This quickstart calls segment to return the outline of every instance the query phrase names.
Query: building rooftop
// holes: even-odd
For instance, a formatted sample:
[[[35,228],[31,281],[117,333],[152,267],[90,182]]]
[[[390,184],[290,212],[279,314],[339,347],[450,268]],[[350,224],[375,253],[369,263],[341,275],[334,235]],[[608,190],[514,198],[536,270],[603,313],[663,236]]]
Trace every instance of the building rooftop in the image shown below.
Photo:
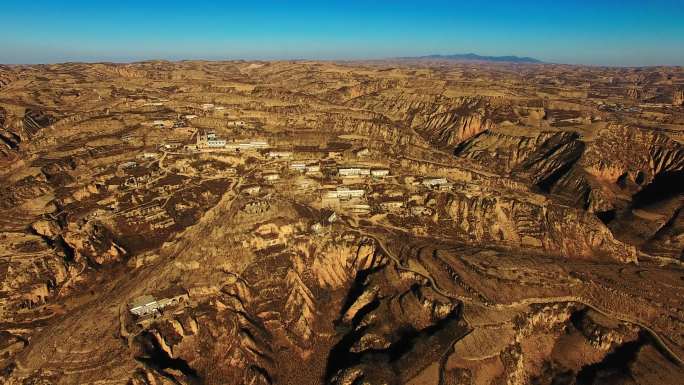
[[[134,308],[142,306],[147,305],[156,301],[155,297],[151,295],[145,294],[147,295],[142,295],[133,299],[130,304],[130,308]]]

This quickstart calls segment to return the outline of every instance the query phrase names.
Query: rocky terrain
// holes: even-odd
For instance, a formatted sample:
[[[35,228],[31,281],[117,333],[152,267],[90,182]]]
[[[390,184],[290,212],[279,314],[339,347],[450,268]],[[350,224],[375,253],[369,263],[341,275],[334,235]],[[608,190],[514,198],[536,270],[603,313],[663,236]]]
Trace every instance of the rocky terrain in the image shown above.
[[[684,68],[605,68],[541,64],[397,60],[380,62],[161,62],[0,66],[0,382],[7,384],[541,384],[682,384],[684,367]]]

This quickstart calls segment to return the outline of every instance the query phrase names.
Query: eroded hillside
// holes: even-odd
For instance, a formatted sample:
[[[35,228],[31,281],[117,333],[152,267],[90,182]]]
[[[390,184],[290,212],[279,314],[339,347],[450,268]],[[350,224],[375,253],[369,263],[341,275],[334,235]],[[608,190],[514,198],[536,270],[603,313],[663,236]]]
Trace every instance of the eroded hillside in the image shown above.
[[[684,106],[684,70],[680,68],[591,68],[554,65],[459,63],[198,62],[0,66],[0,379],[7,384],[674,384],[684,378]]]

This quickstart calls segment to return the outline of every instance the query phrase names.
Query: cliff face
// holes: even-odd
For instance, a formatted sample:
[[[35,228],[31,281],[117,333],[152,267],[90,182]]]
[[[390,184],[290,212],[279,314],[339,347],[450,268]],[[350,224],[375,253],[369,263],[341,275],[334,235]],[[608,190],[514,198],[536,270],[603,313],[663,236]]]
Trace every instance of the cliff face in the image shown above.
[[[37,197],[45,195],[47,193],[51,192],[50,186],[42,175],[38,175],[34,176],[29,176],[18,181],[13,185],[0,187],[0,207],[6,210],[19,206]]]
[[[463,142],[454,150],[457,157],[470,160],[497,173],[527,180],[552,199],[596,214],[621,240],[638,245],[641,241],[625,236],[625,228],[632,219],[631,210],[651,205],[661,204],[661,218],[654,217],[647,232],[651,235],[679,210],[679,205],[662,206],[667,202],[671,202],[680,190],[676,181],[683,168],[681,144],[654,130],[615,124],[610,124],[599,131],[591,141],[587,142],[574,132],[543,132],[529,136],[489,131]],[[536,219],[533,223],[543,223]]]
[[[597,178],[613,183],[633,184],[639,186],[644,186],[652,182],[656,176],[663,173],[681,170],[684,166],[684,150],[681,144],[658,132],[651,130],[619,125],[615,125],[602,130],[587,151],[581,162],[584,169]]]
[[[91,223],[84,228],[77,229],[72,226],[64,232],[62,238],[67,247],[71,249],[73,253],[75,262],[87,264],[88,263],[98,266],[121,262],[126,254],[126,252],[113,238],[112,232],[101,224]]]
[[[562,195],[574,178],[567,178],[568,173],[576,172],[589,174],[594,182],[603,181],[607,184],[620,185],[634,192],[653,181],[656,176],[662,173],[674,172],[682,169],[682,148],[680,144],[655,131],[618,125],[611,125],[598,133],[596,138],[588,144],[579,139],[578,135],[572,132],[542,133],[531,136],[520,136],[498,133],[486,133],[463,143],[455,149],[457,156],[473,160],[482,165],[498,172],[527,177],[544,190],[549,191],[553,190]],[[563,188],[554,187],[558,182],[562,182]]]
[[[0,106],[0,160],[7,162],[14,160],[16,160],[18,147],[22,140],[21,135],[12,127],[14,124],[14,119],[6,109]]]
[[[548,203],[534,202],[502,196],[494,196],[487,194],[475,197],[464,194],[453,194],[445,203],[445,213],[453,222],[457,237],[460,233],[468,241],[484,245],[500,242],[519,248],[536,249],[550,254],[561,255],[568,258],[590,258],[600,256],[614,258],[624,262],[636,262],[636,249],[616,240],[608,229],[593,215],[576,209]]]
[[[6,86],[11,83],[14,79],[15,77],[14,73],[10,69],[0,65],[0,89]]]
[[[480,97],[463,97],[449,98],[437,95],[426,95],[397,92],[390,95],[377,95],[373,94],[361,96],[346,103],[347,105],[377,112],[414,130],[427,141],[440,148],[451,148],[472,137],[495,126],[496,123],[508,120],[516,121],[521,118],[507,104],[495,99]]]
[[[676,106],[680,106],[684,105],[684,90],[680,89],[674,92],[672,99],[672,104]]]
[[[484,167],[502,174],[508,174],[529,177],[533,183],[543,185],[547,188],[553,178],[564,171],[576,161],[583,152],[584,146],[576,134],[569,132],[543,132],[529,136],[523,135],[514,135],[497,132],[487,132],[462,143],[454,149],[456,156],[473,160]]]
[[[174,363],[165,368],[178,380],[191,382],[200,378],[206,381],[219,381],[231,378],[233,383],[270,383],[290,380],[294,378],[314,378],[325,375],[325,366],[313,367],[310,373],[301,373],[301,361],[329,347],[331,342],[325,335],[332,332],[332,324],[321,323],[321,319],[332,320],[340,316],[339,306],[351,306],[345,317],[350,319],[368,303],[353,305],[352,298],[341,295],[360,283],[367,272],[386,269],[386,262],[372,240],[364,238],[341,240],[338,234],[331,238],[325,237],[317,242],[318,247],[312,251],[309,244],[294,244],[291,250],[267,255],[248,264],[242,273],[224,281],[223,286],[202,296],[199,304],[149,324],[143,329],[129,325],[130,333],[128,338],[137,350],[138,359],[153,364]],[[160,373],[152,370],[134,375],[134,380],[144,382],[146,378],[161,379]]]
[[[476,112],[466,115],[462,115],[457,112],[447,112],[443,113],[433,114],[426,118],[425,122],[421,123],[414,119],[412,123],[417,130],[432,142],[442,147],[451,147],[456,145],[491,128],[493,125],[492,121],[486,118],[483,112]]]
[[[561,179],[554,189],[559,192],[584,190],[588,200],[584,203],[591,211],[598,212],[612,209],[633,201],[636,195],[647,188],[658,178],[680,172],[683,166],[681,145],[664,135],[652,130],[616,125],[612,125],[601,131],[594,141],[590,143],[575,168]]]
[[[395,80],[384,80],[374,81],[370,80],[361,82],[357,84],[345,86],[328,92],[325,99],[337,104],[344,104],[362,96],[375,94],[384,90],[396,88],[399,84],[399,82]]]
[[[29,139],[34,136],[42,129],[52,124],[56,121],[56,118],[42,110],[30,109],[26,109],[23,119],[23,126],[24,132]]]

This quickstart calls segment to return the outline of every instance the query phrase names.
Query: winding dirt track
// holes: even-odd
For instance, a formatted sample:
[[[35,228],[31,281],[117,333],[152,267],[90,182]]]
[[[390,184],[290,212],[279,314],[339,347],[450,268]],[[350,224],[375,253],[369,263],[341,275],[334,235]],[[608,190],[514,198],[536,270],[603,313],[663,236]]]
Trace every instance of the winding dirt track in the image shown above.
[[[418,275],[424,278],[428,281],[435,292],[445,297],[457,300],[461,302],[502,310],[515,307],[542,304],[564,303],[563,302],[580,304],[604,316],[637,326],[648,333],[659,350],[664,353],[671,360],[679,366],[684,366],[684,362],[665,342],[655,331],[648,326],[637,320],[624,315],[615,313],[600,308],[579,297],[573,296],[550,297],[546,298],[533,297],[512,303],[508,304],[503,304],[489,305],[469,298],[463,297],[449,293],[440,288],[432,276],[423,273],[404,266],[398,258],[390,252],[381,240],[377,237],[366,234],[365,235],[375,240],[379,249],[393,261],[396,265],[397,269],[410,272]],[[464,313],[463,318],[467,325],[471,325]]]

